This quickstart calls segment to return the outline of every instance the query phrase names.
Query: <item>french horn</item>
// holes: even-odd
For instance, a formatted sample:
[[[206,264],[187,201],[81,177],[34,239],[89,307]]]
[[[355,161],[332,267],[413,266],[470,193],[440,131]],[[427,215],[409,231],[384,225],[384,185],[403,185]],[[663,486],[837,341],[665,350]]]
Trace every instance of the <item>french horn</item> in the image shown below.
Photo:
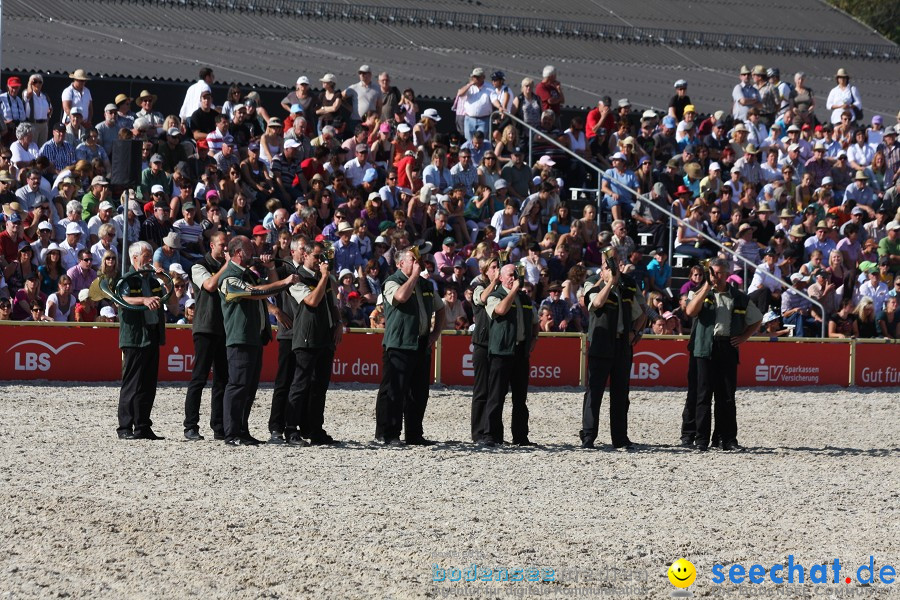
[[[166,303],[174,291],[174,286],[171,276],[165,272],[157,272],[151,268],[133,271],[120,278],[111,288],[111,280],[105,277],[99,279],[98,287],[105,297],[110,299],[116,306],[124,310],[141,311],[150,310],[146,305],[133,305],[124,300],[133,280],[140,279],[146,274],[150,274],[162,284],[166,291],[160,298],[160,304]]]

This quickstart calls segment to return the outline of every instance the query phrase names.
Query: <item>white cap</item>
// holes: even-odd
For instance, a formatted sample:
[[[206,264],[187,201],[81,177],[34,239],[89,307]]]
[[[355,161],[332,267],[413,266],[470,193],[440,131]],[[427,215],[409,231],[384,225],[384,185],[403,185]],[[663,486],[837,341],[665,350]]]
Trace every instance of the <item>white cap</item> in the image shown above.
[[[538,161],[538,163],[547,166],[552,166],[556,164],[549,155],[542,155]]]
[[[718,162],[713,161],[715,162],[710,163],[708,171],[721,171],[721,167]]]
[[[297,85],[305,84],[307,85],[311,84],[307,76],[302,76],[297,79],[296,84]]]
[[[800,150],[800,146],[799,145],[795,143],[788,146],[788,151],[798,151]]]
[[[89,295],[89,289],[85,288],[78,292],[78,300],[79,302],[83,302],[88,299]]]
[[[100,316],[106,318],[116,318],[116,313],[114,308],[110,306],[104,306],[100,312]]]
[[[190,308],[195,306],[196,302],[192,297],[191,299],[187,300],[185,304],[185,309]]]
[[[622,153],[621,152],[617,152],[611,156],[609,160],[618,160],[627,161],[627,157]]]
[[[151,194],[164,193],[164,188],[161,184],[156,184],[151,187]]]
[[[828,176],[824,177],[823,178],[821,184],[821,185],[825,185],[832,184],[833,186],[833,181],[832,177]]]
[[[291,138],[284,141],[284,147],[287,149],[300,147],[302,145],[295,139]]]
[[[81,228],[78,224],[74,222],[69,222],[66,227],[66,235],[75,234],[84,234]]]
[[[405,123],[401,123],[401,124],[397,126],[397,131],[400,133],[406,133],[410,131],[411,131],[411,129],[409,125]]]
[[[105,201],[101,202],[98,208],[100,210],[111,210],[115,209],[115,207],[111,202],[104,200]]]
[[[38,224],[37,228],[40,232],[40,230],[46,230],[50,231],[54,230],[52,224],[48,221],[43,221]]]
[[[740,167],[734,166],[731,170],[730,172],[733,173],[741,173],[741,171]]]

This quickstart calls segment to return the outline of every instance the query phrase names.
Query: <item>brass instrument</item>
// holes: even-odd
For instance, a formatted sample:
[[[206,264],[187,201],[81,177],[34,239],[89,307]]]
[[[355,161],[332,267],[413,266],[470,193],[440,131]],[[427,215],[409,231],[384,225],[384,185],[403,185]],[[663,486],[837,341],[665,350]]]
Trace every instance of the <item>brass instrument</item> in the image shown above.
[[[333,244],[330,240],[325,240],[320,244],[322,244],[324,253],[324,257],[328,264],[330,272],[334,270],[335,254]]]
[[[291,284],[285,285],[276,290],[264,291],[257,289],[249,289],[237,286],[233,284],[227,283],[225,293],[225,300],[228,302],[238,299],[253,297],[267,297],[275,295],[288,288]],[[272,262],[277,266],[283,266],[289,274],[299,274],[299,270],[294,265],[292,261],[279,258],[271,258]],[[264,267],[262,262],[256,259],[251,264],[249,268],[245,270],[241,280],[245,282],[244,278],[246,274],[251,268]]]
[[[606,262],[607,266],[611,271],[616,272],[618,271],[618,265],[615,259],[615,251],[611,246],[602,250],[602,254]]]
[[[150,274],[158,280],[167,291],[160,298],[160,304],[165,304],[174,291],[174,285],[171,276],[165,272],[156,272],[152,267],[129,272],[111,287],[111,280],[105,277],[98,278],[98,287],[102,294],[123,310],[142,311],[150,310],[146,305],[133,305],[124,300],[133,280],[142,278],[146,274]]]
[[[520,263],[515,266],[516,274],[519,281],[520,289],[524,285],[525,281],[525,276],[526,270],[525,265]]]
[[[498,253],[499,262],[501,267],[506,264],[509,264],[509,258],[512,250],[508,249],[500,250]]]

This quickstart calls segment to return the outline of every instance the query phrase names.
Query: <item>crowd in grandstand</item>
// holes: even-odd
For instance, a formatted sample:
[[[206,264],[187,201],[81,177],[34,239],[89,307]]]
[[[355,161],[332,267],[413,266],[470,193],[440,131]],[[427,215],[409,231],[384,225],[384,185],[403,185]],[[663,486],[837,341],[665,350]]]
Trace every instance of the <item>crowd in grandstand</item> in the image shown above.
[[[541,78],[508,83],[504,74],[476,68],[456,91],[451,115],[419,107],[414,90],[395,87],[390,75],[362,65],[355,83],[325,73],[315,84],[304,74],[278,106],[263,106],[257,93],[232,86],[225,97],[213,97],[214,71],[206,67],[187,91],[179,114],[164,115],[153,109],[158,97],[147,89],[134,99],[122,94],[93,102],[88,74],[76,69],[60,99],[46,97],[41,76],[9,77],[0,100],[0,202],[4,214],[0,239],[0,320],[116,321],[115,305],[95,291],[98,278],[117,279],[122,235],[152,244],[154,265],[170,273],[175,287],[165,307],[170,323],[192,323],[191,265],[208,251],[208,237],[219,231],[250,236],[257,252],[290,260],[290,242],[296,235],[332,241],[340,307],[346,327],[383,327],[382,281],[394,271],[397,251],[416,244],[427,262],[424,274],[444,300],[448,324],[461,331],[472,326],[471,280],[479,274],[479,260],[496,255],[525,267],[525,288],[536,301],[542,331],[585,332],[588,322],[581,289],[612,247],[621,269],[634,275],[647,299],[650,334],[689,333],[684,301],[706,276],[702,261],[721,254],[712,237],[756,266],[735,259],[733,277],[765,315],[766,335],[819,336],[824,321],[828,337],[899,337],[900,221],[897,182],[900,175],[900,113],[892,126],[879,115],[864,117],[864,94],[841,68],[830,91],[809,89],[803,72],[784,82],[777,68],[740,67],[732,96],[711,107],[693,103],[687,80],[677,80],[666,113],[634,110],[629,101],[604,95],[590,112],[564,117],[565,87],[553,66],[545,67]],[[117,139],[142,142],[140,186],[128,190],[109,181]],[[597,189],[596,203],[571,203],[571,189]],[[673,279],[673,259],[694,265],[685,281]],[[556,141],[602,173],[562,151],[548,140]],[[540,132],[531,139],[520,121]],[[677,222],[659,210],[660,205],[678,216]]]

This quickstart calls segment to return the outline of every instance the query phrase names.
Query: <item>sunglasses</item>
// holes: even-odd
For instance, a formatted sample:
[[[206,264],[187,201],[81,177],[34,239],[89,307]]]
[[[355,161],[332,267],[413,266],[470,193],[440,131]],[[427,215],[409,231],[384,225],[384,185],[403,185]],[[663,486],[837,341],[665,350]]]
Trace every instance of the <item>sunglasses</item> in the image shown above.
[[[83,262],[90,262],[91,260],[91,258],[89,257],[84,257],[80,259],[82,263]]]

